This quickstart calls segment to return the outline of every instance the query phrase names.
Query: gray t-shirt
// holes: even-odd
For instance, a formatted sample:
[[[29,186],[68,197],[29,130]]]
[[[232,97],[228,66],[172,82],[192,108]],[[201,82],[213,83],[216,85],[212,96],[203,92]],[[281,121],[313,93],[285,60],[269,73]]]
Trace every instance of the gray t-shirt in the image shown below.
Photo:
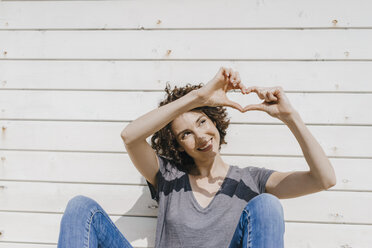
[[[156,200],[158,204],[158,213],[156,233],[155,248],[198,247],[228,247],[230,243],[236,228],[242,212],[248,201],[259,194],[264,193],[267,179],[274,171],[269,169],[250,166],[243,168],[234,165],[230,165],[228,172],[220,188],[212,200],[206,208],[202,208],[197,202],[190,185],[188,174],[180,170],[169,160],[161,156],[158,156],[160,167],[157,176],[158,188],[156,189],[146,180],[150,190],[152,199]]]

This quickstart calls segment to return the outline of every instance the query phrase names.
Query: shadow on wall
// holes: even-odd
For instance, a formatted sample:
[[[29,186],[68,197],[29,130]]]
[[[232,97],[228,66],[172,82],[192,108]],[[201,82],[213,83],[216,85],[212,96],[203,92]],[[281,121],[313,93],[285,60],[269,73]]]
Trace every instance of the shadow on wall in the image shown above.
[[[155,243],[156,226],[157,218],[158,206],[156,201],[151,199],[150,192],[148,186],[144,186],[141,195],[129,211],[125,212],[115,223],[115,224],[127,240],[134,246],[139,246],[143,247],[145,243],[148,247],[154,247]],[[145,178],[142,183],[146,184]]]

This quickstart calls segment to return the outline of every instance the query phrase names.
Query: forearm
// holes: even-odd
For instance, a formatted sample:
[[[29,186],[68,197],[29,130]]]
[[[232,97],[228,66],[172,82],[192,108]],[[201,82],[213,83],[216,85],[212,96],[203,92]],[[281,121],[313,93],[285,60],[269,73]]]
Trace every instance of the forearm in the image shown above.
[[[121,133],[122,138],[127,145],[134,142],[145,139],[159,130],[165,126],[179,115],[192,109],[200,106],[200,100],[195,90],[182,97],[172,102],[155,109],[138,118],[127,125]]]
[[[298,113],[299,112],[294,111],[292,115],[283,121],[289,128],[296,138],[299,143],[305,158],[310,168],[310,172],[313,176],[319,180],[322,185],[326,188],[328,188],[336,184],[336,178],[334,169],[322,148],[310,132],[306,126]]]

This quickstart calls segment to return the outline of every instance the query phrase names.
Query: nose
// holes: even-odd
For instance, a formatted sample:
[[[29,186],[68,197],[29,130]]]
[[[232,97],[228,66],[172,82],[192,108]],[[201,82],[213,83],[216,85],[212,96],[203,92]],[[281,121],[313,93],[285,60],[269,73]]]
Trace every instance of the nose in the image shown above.
[[[208,142],[208,137],[205,135],[206,134],[200,131],[196,132],[195,131],[195,136],[198,144],[200,145],[205,143]]]

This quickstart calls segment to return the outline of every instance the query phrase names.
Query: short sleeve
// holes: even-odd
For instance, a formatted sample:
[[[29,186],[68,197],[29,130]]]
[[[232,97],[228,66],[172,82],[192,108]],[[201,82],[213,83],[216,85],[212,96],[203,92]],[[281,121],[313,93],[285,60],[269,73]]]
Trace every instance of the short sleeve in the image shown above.
[[[159,202],[159,189],[161,189],[162,179],[161,171],[162,171],[161,167],[163,166],[163,161],[161,157],[157,154],[156,155],[157,159],[158,157],[159,165],[159,169],[157,173],[156,174],[157,184],[157,188],[153,187],[155,186],[150,183],[150,182],[146,180],[146,182],[150,190],[151,198],[156,201]]]
[[[153,199],[157,201],[158,203],[159,199],[159,193],[163,187],[164,181],[164,162],[165,164],[164,158],[158,155],[156,155],[158,159],[159,163],[159,169],[156,175],[157,181],[157,188],[154,187],[150,182],[146,180],[148,186],[150,191],[151,197]]]
[[[269,177],[275,170],[267,169],[263,167],[263,168],[251,166],[250,165],[249,170],[251,175],[255,184],[256,184],[260,194],[267,192],[265,191],[266,183]]]
[[[153,199],[157,201],[158,203],[159,199],[159,184],[157,189],[155,189],[155,188],[151,183],[146,180],[148,186],[150,191],[151,197]],[[156,176],[157,176],[158,179],[159,177],[160,172],[159,170]]]

